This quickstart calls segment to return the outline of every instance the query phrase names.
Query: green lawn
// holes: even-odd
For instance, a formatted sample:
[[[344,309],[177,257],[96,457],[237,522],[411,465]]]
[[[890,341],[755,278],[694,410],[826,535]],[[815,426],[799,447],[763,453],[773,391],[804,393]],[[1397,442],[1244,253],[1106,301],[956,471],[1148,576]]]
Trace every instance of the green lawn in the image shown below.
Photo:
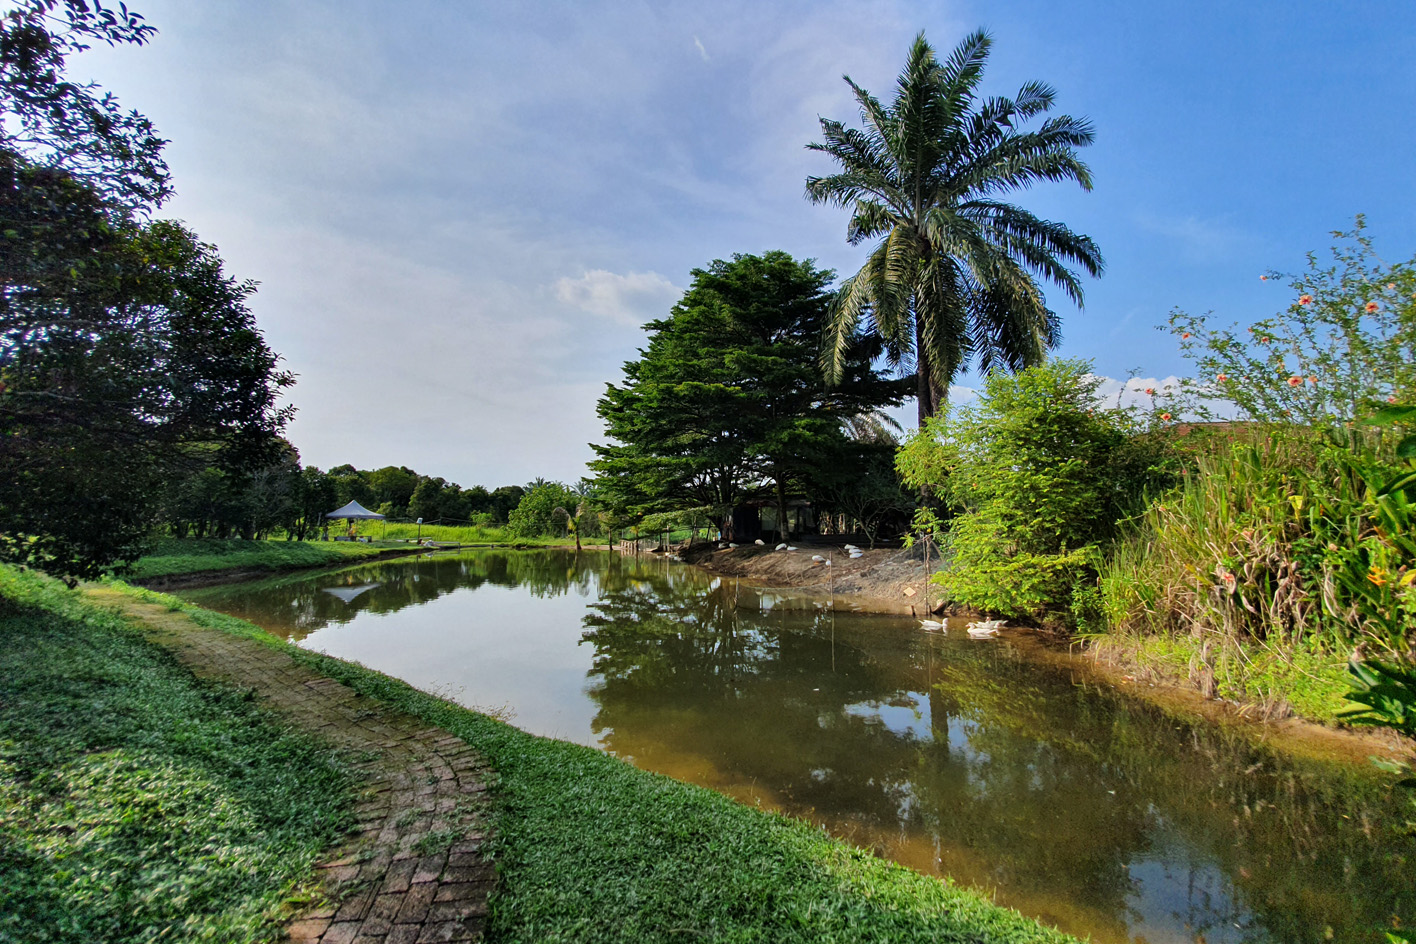
[[[211,941],[234,944],[278,939],[288,897],[307,879],[320,852],[340,839],[351,823],[351,780],[340,758],[313,740],[280,727],[237,691],[201,682],[113,614],[86,603],[55,581],[0,567],[0,942],[61,942]]]

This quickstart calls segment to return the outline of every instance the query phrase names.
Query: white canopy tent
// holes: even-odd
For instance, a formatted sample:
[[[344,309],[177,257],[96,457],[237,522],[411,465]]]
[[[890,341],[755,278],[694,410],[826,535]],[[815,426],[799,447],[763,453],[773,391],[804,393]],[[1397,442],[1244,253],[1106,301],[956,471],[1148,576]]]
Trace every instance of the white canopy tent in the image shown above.
[[[325,515],[326,523],[330,519],[344,518],[349,526],[349,534],[347,539],[354,539],[353,520],[385,520],[384,515],[366,509],[356,501],[351,500],[348,504]],[[347,540],[344,536],[336,540]]]
[[[334,519],[338,518],[364,520],[383,520],[386,516],[368,510],[356,501],[351,501],[342,507],[325,515],[325,519]]]

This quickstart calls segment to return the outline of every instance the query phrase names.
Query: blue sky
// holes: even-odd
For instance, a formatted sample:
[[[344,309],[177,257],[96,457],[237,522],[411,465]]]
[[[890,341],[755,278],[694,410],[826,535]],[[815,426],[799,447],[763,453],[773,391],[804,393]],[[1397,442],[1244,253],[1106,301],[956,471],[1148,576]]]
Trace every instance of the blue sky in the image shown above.
[[[1161,379],[1187,371],[1171,340],[1154,329],[1174,306],[1244,321],[1287,306],[1286,290],[1260,273],[1297,270],[1360,211],[1388,260],[1416,255],[1416,122],[1416,3],[1161,3],[952,2],[806,3],[370,3],[363,0],[244,0],[240,5],[139,0],[131,4],[161,31],[149,47],[86,52],[70,66],[151,117],[165,137],[179,195],[165,209],[219,247],[232,274],[262,282],[253,306],[271,344],[299,376],[290,436],[307,464],[405,465],[468,485],[579,478],[601,431],[594,402],[645,340],[638,324],[665,313],[699,266],[734,253],[781,249],[849,275],[866,252],[845,244],[845,214],[802,199],[804,178],[832,167],[803,146],[819,137],[818,116],[856,120],[842,73],[886,97],[919,29],[943,52],[978,26],[995,39],[984,91],[1007,94],[1036,78],[1058,89],[1058,112],[1090,117],[1098,142],[1084,152],[1097,186],[1040,186],[1015,201],[1097,239],[1108,273],[1088,285],[1084,312],[1054,294],[1065,323],[1062,355],[1093,359],[1097,374]]]

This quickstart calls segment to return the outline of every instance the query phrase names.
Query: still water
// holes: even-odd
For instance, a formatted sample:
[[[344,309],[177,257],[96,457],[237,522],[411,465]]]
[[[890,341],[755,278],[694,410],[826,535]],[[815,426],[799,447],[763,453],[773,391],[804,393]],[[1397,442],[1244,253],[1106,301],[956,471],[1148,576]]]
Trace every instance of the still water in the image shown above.
[[[919,632],[913,620],[830,609],[819,601],[712,577],[692,567],[596,552],[490,550],[402,560],[183,592],[191,602],[247,619],[304,646],[351,659],[475,707],[510,709],[517,725],[531,732],[589,744],[647,768],[823,824],[835,834],[915,868],[983,889],[1002,903],[1100,943],[1385,941],[1381,929],[1416,920],[1416,841],[1401,825],[1412,813],[1363,767],[1290,758],[1256,745],[1240,731],[1174,718],[1050,660],[1040,662],[1005,640],[970,641],[957,626],[947,636]]]

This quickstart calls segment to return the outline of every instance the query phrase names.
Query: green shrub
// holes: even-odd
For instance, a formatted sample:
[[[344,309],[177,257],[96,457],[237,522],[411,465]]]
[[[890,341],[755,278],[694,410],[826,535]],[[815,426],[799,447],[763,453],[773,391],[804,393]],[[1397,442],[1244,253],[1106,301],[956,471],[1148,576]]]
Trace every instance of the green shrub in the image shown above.
[[[564,536],[567,532],[563,518],[558,518],[554,511],[560,507],[573,514],[581,501],[580,496],[567,486],[556,482],[539,483],[524,495],[518,505],[509,515],[507,530],[512,535],[522,538],[533,538],[549,535]]]
[[[1101,407],[1096,394],[1100,382],[1085,361],[1057,360],[1013,374],[992,373],[976,406],[948,411],[934,418],[902,448],[896,464],[908,485],[932,489],[957,511],[945,540],[946,570],[935,577],[949,599],[972,608],[1022,618],[1073,620],[1072,597],[1077,588],[1093,584],[1102,546],[1114,536],[1118,521],[1139,509],[1147,491],[1167,483],[1170,451],[1164,440],[1146,431],[1131,412]]]

